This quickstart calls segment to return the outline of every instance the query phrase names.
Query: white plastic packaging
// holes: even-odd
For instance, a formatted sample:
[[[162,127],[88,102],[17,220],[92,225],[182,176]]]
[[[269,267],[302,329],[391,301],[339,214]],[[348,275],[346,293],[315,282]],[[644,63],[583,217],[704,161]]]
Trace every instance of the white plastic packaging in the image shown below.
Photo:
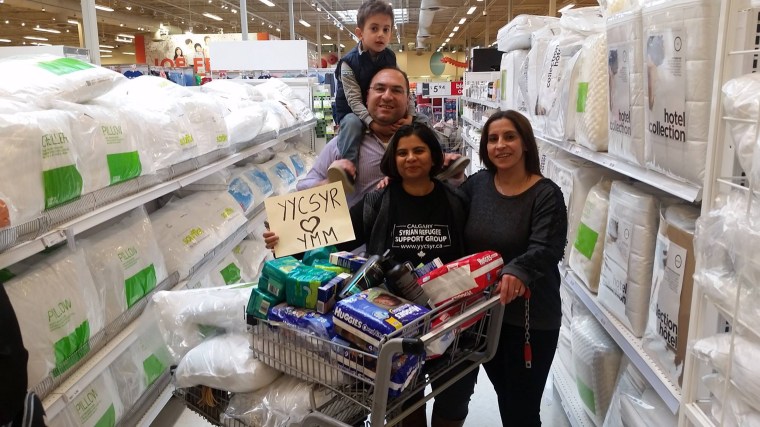
[[[733,354],[731,354],[731,334],[727,333],[704,338],[694,343],[693,350],[697,356],[706,361],[716,370],[724,376],[729,375],[729,364],[731,384],[736,387],[737,392],[754,408],[760,408],[760,374],[757,369],[757,361],[760,357],[760,345],[754,339],[750,339],[738,334],[734,335]]]
[[[240,262],[234,255],[233,253],[228,253],[209,273],[209,285],[212,287],[217,287],[235,284],[252,282],[252,278],[247,275],[243,270]]]
[[[49,423],[49,427],[94,427],[115,426],[121,419],[127,408],[122,402],[110,371],[107,369],[88,385],[84,387],[78,395],[69,401],[65,409]]]
[[[257,240],[251,240],[245,239],[239,245],[234,248],[232,254],[235,256],[242,271],[251,281],[256,281],[260,276],[264,263],[268,260],[275,258],[271,251],[267,249],[263,241]]]
[[[267,120],[268,111],[259,105],[254,105],[232,111],[224,117],[231,145],[232,144],[244,143],[254,139],[260,134]]]
[[[638,427],[661,426],[676,426],[678,419],[643,376],[626,357],[620,367],[620,374],[611,403],[604,422],[604,427]]]
[[[275,158],[259,166],[258,167],[267,174],[268,177],[273,186],[274,194],[279,195],[286,194],[294,190],[296,185],[296,177],[286,163],[275,157]]]
[[[587,196],[574,241],[570,248],[569,265],[585,285],[593,292],[597,292],[600,278],[604,245],[604,236],[606,235],[607,219],[609,204],[609,195],[612,182],[604,179],[591,188]]]
[[[727,81],[723,86],[722,91],[724,95],[723,104],[726,116],[748,120],[756,121],[760,108],[760,75],[754,74],[749,74]],[[731,120],[725,122],[735,144],[737,160],[744,171],[748,173],[753,169],[753,156],[760,144],[756,137],[756,124],[752,123],[747,123]]]
[[[559,19],[553,17],[532,15],[518,15],[498,31],[497,35],[498,49],[503,52],[508,53],[517,50],[531,48],[531,36],[533,32],[545,26],[549,23],[558,24]]]
[[[227,148],[230,144],[227,126],[223,113],[223,106],[211,96],[201,93],[194,93],[192,96],[184,97],[178,99],[180,106],[189,120],[191,127],[191,133],[197,142],[198,150],[198,154],[201,155],[218,149]]]
[[[570,90],[576,90],[575,138],[576,142],[594,151],[607,151],[608,145],[609,82],[609,76],[607,64],[607,36],[605,32],[589,35],[584,42],[581,51],[578,68],[579,68],[578,85]],[[570,108],[574,107],[570,103]]]

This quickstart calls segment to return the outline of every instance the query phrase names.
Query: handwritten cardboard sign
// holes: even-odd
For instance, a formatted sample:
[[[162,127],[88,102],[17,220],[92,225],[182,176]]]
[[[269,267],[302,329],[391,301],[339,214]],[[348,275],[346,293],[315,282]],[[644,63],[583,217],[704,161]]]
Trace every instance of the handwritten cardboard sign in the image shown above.
[[[279,241],[274,249],[277,257],[303,252],[307,250],[352,240],[355,238],[345,194],[341,183],[332,183],[311,189],[279,196],[267,198],[264,202],[271,231],[275,232],[279,237]]]

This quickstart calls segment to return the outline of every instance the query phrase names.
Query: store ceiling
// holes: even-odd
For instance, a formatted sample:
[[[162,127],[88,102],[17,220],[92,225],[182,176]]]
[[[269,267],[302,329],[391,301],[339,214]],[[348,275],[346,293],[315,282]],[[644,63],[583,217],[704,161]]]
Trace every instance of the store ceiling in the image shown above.
[[[498,30],[513,16],[521,14],[548,14],[550,1],[542,0],[388,0],[396,10],[397,31],[393,35],[393,48],[406,50],[417,43],[418,22],[421,2],[440,6],[428,28],[430,36],[425,42],[429,49],[436,50],[456,27],[460,26],[443,50],[460,49],[465,46],[484,46],[494,42]],[[132,35],[142,33],[153,39],[160,24],[170,29],[170,34],[179,34],[191,29],[195,33],[237,33],[241,32],[240,2],[223,0],[96,0],[96,5],[108,7],[114,11],[97,10],[99,43],[126,49],[125,43],[114,41],[118,34]],[[18,45],[34,43],[50,43],[56,45],[80,46],[80,38],[76,21],[81,22],[81,1],[74,0],[0,0],[0,45]],[[296,37],[323,44],[323,50],[331,50],[338,42],[339,31],[340,42],[349,48],[355,43],[349,37],[356,24],[348,16],[360,6],[362,0],[294,0],[295,29]],[[285,0],[271,0],[272,6],[265,5],[270,0],[247,0],[249,32],[268,32],[285,39],[290,39],[288,4]],[[597,0],[556,0],[556,10],[572,2],[576,7],[597,5]],[[319,16],[322,37],[317,38],[317,21]],[[299,23],[301,18],[312,26],[307,27]],[[476,8],[472,14],[466,14],[472,6]],[[212,19],[207,15],[214,15],[221,20]],[[36,40],[28,37],[44,38],[48,40]],[[463,25],[458,24],[462,18],[466,19]],[[332,40],[324,38],[326,33]]]

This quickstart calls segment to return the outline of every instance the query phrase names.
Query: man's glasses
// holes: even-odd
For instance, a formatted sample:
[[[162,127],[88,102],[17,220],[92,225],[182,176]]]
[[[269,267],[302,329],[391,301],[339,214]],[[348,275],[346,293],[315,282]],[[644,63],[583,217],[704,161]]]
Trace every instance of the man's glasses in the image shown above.
[[[393,95],[398,95],[405,96],[406,92],[405,88],[401,86],[391,86],[389,87],[381,84],[377,84],[369,88],[377,94],[381,95],[385,93],[390,90]]]

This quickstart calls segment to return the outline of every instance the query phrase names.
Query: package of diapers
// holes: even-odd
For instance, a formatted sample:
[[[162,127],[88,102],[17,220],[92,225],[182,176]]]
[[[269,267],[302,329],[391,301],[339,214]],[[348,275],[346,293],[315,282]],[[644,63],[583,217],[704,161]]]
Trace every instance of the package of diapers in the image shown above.
[[[200,385],[236,393],[247,393],[256,391],[273,383],[282,373],[266,365],[253,357],[247,333],[230,333],[209,338],[188,352],[179,363],[174,374],[175,384],[178,388],[186,388]]]
[[[284,296],[284,292],[286,288],[286,281],[289,273],[303,264],[292,256],[287,256],[271,260],[265,262],[262,272],[262,277],[266,278],[267,286],[263,287],[260,286],[260,289],[274,296],[279,297]]]
[[[190,123],[191,127],[191,133],[196,140],[198,149],[198,156],[222,148],[228,147],[230,144],[226,122],[223,113],[223,107],[216,99],[208,95],[201,93],[194,93],[190,96],[178,98],[179,103]]]
[[[0,168],[0,208],[5,212],[0,212],[0,227],[18,225],[38,217],[42,211],[78,198],[81,194],[84,186],[81,161],[71,129],[70,117],[66,112],[57,110],[48,110],[24,113],[0,115],[0,144],[4,167]]]
[[[695,262],[693,241],[696,221],[700,214],[699,208],[679,204],[667,207],[661,215],[655,250],[649,318],[642,342],[645,351],[673,383],[681,384],[686,350],[686,338],[688,334]]]
[[[234,198],[226,192],[198,192],[181,199],[174,199],[150,216],[159,246],[162,250],[169,272],[179,271],[181,278],[187,277],[190,271],[210,252],[244,225],[247,220],[240,206]]]
[[[4,285],[17,317],[25,347],[29,351],[28,370],[28,386],[32,388],[49,376],[58,377],[89,353],[89,340],[104,327],[104,315],[93,280],[81,250],[59,249],[53,253],[36,255],[5,270],[5,277],[12,277]]]
[[[119,393],[110,370],[106,369],[94,380],[80,391],[75,398],[69,400],[64,410],[59,413],[54,419],[49,422],[49,427],[99,427],[116,426],[129,407],[122,403]]]
[[[503,107],[523,113],[527,115],[527,105],[519,86],[519,75],[524,62],[527,57],[529,50],[514,50],[502,55],[502,59],[500,67],[502,84],[501,89],[501,98]]]
[[[167,372],[171,364],[170,356],[162,338],[155,319],[152,315],[148,314],[140,318],[137,330],[138,338],[110,365],[110,370],[113,375],[119,395],[125,408],[131,408],[151,385],[162,375]]]
[[[340,337],[334,337],[332,342],[330,358],[348,372],[363,380],[373,384],[376,378],[377,361],[377,355],[371,355],[355,348],[347,341]],[[392,357],[389,388],[389,397],[398,397],[414,379],[422,364],[421,356],[401,353]]]
[[[645,166],[644,134],[646,130],[644,123],[645,97],[645,78],[644,45],[641,10],[639,8],[610,15],[607,22],[607,56],[609,79],[609,130],[608,151],[610,155],[636,165]]]
[[[108,226],[93,233],[86,233],[80,241],[82,247],[99,296],[100,305],[105,308],[106,324],[110,324],[149,293],[160,283],[166,279],[168,275],[163,255],[158,246],[153,228],[144,208],[135,209]]]
[[[736,157],[742,169],[749,174],[753,169],[753,156],[760,144],[756,134],[756,121],[760,107],[760,75],[754,74],[744,75],[727,81],[722,88],[723,96],[722,100],[725,114],[730,117],[752,121],[751,123],[732,120],[724,121],[735,144]]]
[[[626,326],[637,337],[641,337],[644,331],[649,311],[649,301],[651,289],[655,247],[658,227],[660,202],[657,197],[637,187],[618,181],[614,181],[611,188],[601,276],[598,292],[598,301]]]
[[[622,355],[622,351],[595,318],[590,313],[576,315],[572,322],[572,353],[574,361],[576,384],[584,409],[595,425],[599,426],[603,424],[614,390]]]
[[[579,73],[576,86],[570,89],[576,91],[575,118],[575,142],[594,151],[607,151],[608,145],[609,82],[608,63],[607,37],[605,31],[588,36],[583,44],[578,62]]]
[[[310,266],[300,265],[289,272],[285,280],[285,291],[288,304],[309,309],[317,309],[318,293],[320,288],[330,282],[336,276],[336,272],[326,270]]]
[[[53,99],[79,103],[88,101],[105,93],[118,84],[126,80],[120,73],[73,58],[64,58],[47,54],[40,55],[19,55],[0,60],[0,96],[14,98],[30,103],[47,102]]]
[[[626,426],[637,427],[660,426],[676,426],[679,418],[673,414],[651,385],[627,358],[624,358],[620,368],[620,374],[603,426],[608,427],[621,427]]]
[[[251,282],[253,279],[244,273],[239,261],[234,255],[233,253],[229,253],[209,272],[210,286],[216,287],[234,284]]]
[[[533,32],[547,25],[547,23],[559,23],[558,19],[553,17],[532,15],[518,15],[507,24],[499,30],[497,34],[498,50],[507,53],[517,50],[527,49],[531,49],[531,36]]]
[[[651,0],[645,2],[642,10],[645,74],[646,87],[644,116],[645,128],[645,155],[647,167],[701,186],[704,179],[712,90],[719,12],[719,2],[708,0],[679,0],[675,1]]]
[[[142,146],[135,136],[135,132],[130,123],[117,109],[94,104],[88,105],[60,102],[55,102],[56,108],[71,113],[71,126],[81,165],[84,184],[83,193],[87,193],[152,172],[149,147]]]
[[[569,265],[583,283],[593,292],[597,292],[601,269],[604,244],[604,238],[606,234],[607,218],[609,203],[609,195],[612,181],[603,179],[592,187],[587,196],[576,232],[576,237],[570,248]]]
[[[368,352],[371,347],[378,348],[388,335],[392,334],[405,326],[426,315],[430,310],[402,299],[380,288],[371,288],[337,302],[333,311],[333,320],[337,332],[344,338]],[[418,329],[412,328],[408,332],[415,333]]]
[[[315,336],[328,341],[336,336],[333,320],[331,314],[320,314],[313,310],[290,306],[286,303],[282,303],[268,309],[268,319],[272,322],[284,324],[305,334]]]

